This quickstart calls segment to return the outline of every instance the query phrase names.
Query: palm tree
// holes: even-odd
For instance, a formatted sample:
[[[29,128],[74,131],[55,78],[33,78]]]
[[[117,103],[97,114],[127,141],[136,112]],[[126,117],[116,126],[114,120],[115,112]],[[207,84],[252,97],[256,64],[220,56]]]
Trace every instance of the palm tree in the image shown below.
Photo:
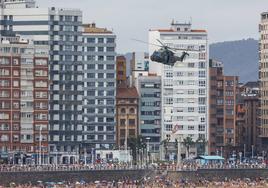
[[[146,147],[146,142],[145,144],[143,137],[142,139],[142,135],[141,137],[140,135],[136,137],[132,137],[128,138],[128,148],[129,146],[132,151],[132,153],[134,161],[137,161],[137,157],[136,154],[138,153],[135,153],[141,149],[143,149],[143,151]]]
[[[189,137],[184,138],[182,142],[182,144],[186,147],[187,153],[186,159],[187,158],[189,158],[189,151],[191,146],[194,145],[194,142],[192,138],[188,136]]]
[[[167,150],[168,146],[169,138],[165,138],[167,139],[162,140],[160,143],[161,146],[162,144],[165,149],[165,153],[164,154],[166,160],[167,156]]]

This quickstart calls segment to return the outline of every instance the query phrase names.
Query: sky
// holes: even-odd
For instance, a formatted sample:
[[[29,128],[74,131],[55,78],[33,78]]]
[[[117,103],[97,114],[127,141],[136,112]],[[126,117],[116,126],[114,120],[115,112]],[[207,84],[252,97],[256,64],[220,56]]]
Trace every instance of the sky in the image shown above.
[[[90,23],[95,22],[98,27],[104,27],[113,31],[117,36],[117,53],[123,53],[137,51],[148,51],[148,45],[131,40],[133,38],[145,41],[148,41],[148,33],[149,29],[169,28],[172,20],[180,22],[187,22],[192,21],[192,29],[206,29],[208,32],[209,43],[219,42],[252,38],[258,39],[258,26],[260,19],[260,13],[268,10],[268,0],[37,0],[37,6],[42,7],[78,8],[83,11],[83,23]]]

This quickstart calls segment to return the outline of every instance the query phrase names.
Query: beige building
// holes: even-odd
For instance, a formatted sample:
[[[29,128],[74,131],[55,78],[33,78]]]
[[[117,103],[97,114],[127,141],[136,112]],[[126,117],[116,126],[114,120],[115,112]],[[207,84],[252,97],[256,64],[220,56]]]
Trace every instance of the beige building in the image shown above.
[[[117,146],[121,147],[119,148],[124,148],[127,139],[131,137],[137,137],[139,128],[138,123],[139,105],[139,96],[137,91],[135,87],[131,87],[131,88],[126,87],[124,88],[117,88],[116,105],[117,117],[116,136],[116,140]]]
[[[260,135],[262,142],[262,144],[267,146],[268,144],[268,12],[263,12],[261,15],[261,21],[259,27],[260,36],[259,47],[259,59],[260,57],[259,64],[259,70],[260,90],[261,105],[260,110],[260,125],[261,123],[260,130]]]

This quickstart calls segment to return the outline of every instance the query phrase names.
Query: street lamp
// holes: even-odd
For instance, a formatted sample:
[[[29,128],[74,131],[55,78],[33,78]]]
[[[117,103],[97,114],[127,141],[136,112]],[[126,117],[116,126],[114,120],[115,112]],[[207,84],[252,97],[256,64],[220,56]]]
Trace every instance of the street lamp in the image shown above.
[[[147,165],[149,162],[149,145],[150,137],[148,137],[146,138],[147,142]]]
[[[252,159],[254,156],[254,145],[252,145]]]
[[[42,158],[41,160],[42,156],[41,154],[42,146],[41,148],[42,140],[42,136],[41,132],[42,130],[42,126],[40,126],[39,129],[39,164],[40,166],[42,162]]]

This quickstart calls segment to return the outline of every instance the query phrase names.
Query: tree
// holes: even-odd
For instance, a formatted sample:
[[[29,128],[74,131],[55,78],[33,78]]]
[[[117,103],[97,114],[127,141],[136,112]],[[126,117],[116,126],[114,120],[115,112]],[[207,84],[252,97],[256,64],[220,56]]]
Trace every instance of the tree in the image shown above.
[[[165,159],[167,159],[167,149],[169,141],[169,138],[167,138],[165,139],[160,142],[160,145],[164,145],[163,146],[165,150],[164,156],[165,154]]]
[[[205,138],[199,138],[196,140],[197,150],[198,148],[197,154],[200,155],[200,154],[205,155],[206,149],[205,149],[207,144],[207,140],[206,142]]]
[[[143,137],[139,135],[140,136],[134,137],[132,137],[128,138],[128,147],[130,147],[134,161],[137,161],[137,151],[139,154],[139,150],[142,149],[144,150],[146,147],[146,143],[144,141]]]
[[[184,138],[182,142],[182,144],[186,147],[187,153],[186,159],[187,158],[189,158],[189,151],[191,146],[194,145],[194,142],[192,138],[188,136],[189,137]]]

